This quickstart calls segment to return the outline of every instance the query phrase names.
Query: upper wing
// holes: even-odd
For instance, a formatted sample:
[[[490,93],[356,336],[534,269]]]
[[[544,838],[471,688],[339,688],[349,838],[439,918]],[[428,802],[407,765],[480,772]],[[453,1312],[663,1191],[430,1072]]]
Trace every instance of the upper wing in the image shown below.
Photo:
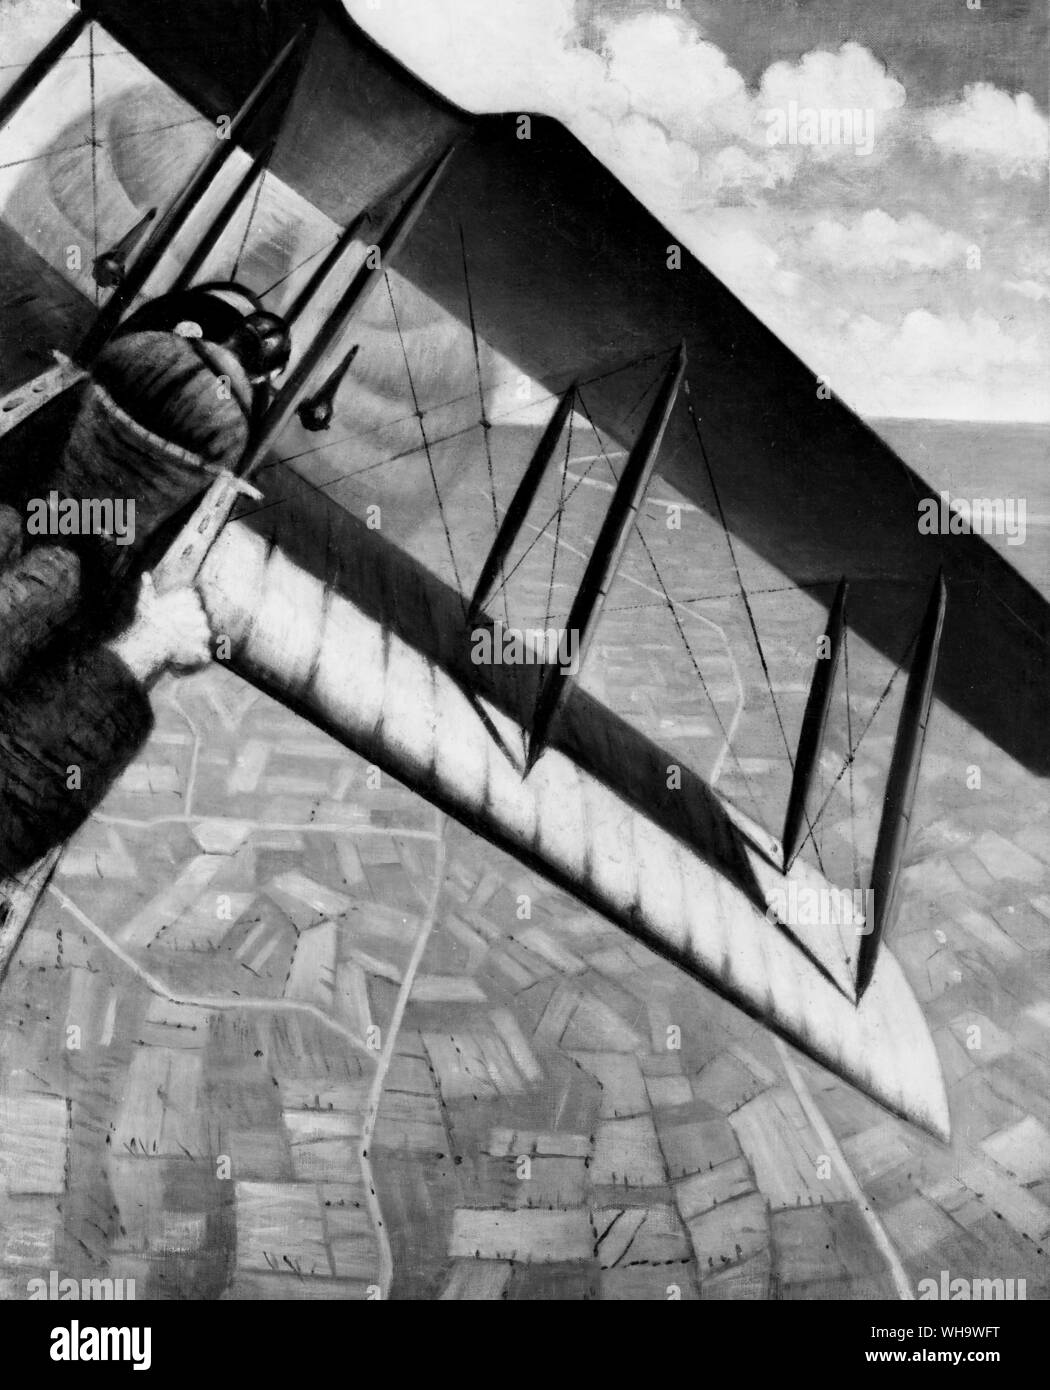
[[[593,376],[587,399],[596,424],[615,438],[624,436],[626,407],[636,395],[620,376],[602,378],[612,355],[638,362],[685,338],[710,469],[701,466],[690,421],[683,413],[670,424],[658,466],[666,478],[799,585],[850,578],[850,626],[896,661],[902,632],[916,629],[933,576],[942,568],[951,594],[934,695],[1036,773],[1050,772],[1050,724],[1045,720],[1050,612],[1046,599],[978,535],[919,535],[917,503],[933,490],[843,404],[817,398],[815,375],[685,250],[679,272],[665,268],[670,233],[558,122],[534,116],[530,140],[518,140],[516,116],[474,118],[451,107],[370,43],[334,3],[316,8],[299,0],[271,11],[270,32],[254,35],[254,56],[263,37],[271,50],[306,16],[319,26],[275,156],[273,169],[318,209],[344,224],[459,132],[456,159],[397,264],[400,271],[457,318],[465,316],[461,233],[469,248],[478,334],[552,391]],[[102,22],[172,84],[210,112],[226,110],[250,85],[260,63],[229,39],[259,22],[255,5],[188,3],[177,11],[132,0],[98,0]],[[696,554],[696,572],[714,587],[733,584],[725,554]],[[191,48],[178,38],[191,30],[200,38]]]

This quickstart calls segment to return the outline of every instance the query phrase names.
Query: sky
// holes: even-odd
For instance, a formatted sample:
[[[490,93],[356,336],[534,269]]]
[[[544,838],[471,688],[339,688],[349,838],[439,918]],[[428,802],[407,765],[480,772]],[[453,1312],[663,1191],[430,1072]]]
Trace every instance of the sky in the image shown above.
[[[1050,420],[1050,220],[1048,213],[1047,43],[1045,9],[1029,0],[560,0],[344,0],[352,17],[375,39],[445,96],[472,111],[537,111],[560,118],[715,273],[853,407],[867,416],[1010,420]],[[852,141],[826,138],[854,111]]]

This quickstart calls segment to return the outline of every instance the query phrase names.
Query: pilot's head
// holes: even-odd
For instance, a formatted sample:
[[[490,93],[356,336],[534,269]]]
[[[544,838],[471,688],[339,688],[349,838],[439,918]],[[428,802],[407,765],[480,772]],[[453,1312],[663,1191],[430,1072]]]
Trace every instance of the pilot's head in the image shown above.
[[[233,282],[211,282],[159,297],[143,305],[123,322],[119,331],[120,335],[144,331],[163,331],[221,346],[233,352],[241,363],[252,386],[259,386],[274,380],[286,367],[290,356],[291,340],[288,325],[280,316],[265,310],[256,294]]]

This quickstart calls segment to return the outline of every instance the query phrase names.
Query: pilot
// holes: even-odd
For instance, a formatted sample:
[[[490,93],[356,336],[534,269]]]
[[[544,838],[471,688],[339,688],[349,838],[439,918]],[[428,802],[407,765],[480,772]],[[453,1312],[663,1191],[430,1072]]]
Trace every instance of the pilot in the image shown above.
[[[257,412],[269,402],[271,385],[288,365],[291,348],[290,332],[282,318],[263,309],[260,301],[254,293],[233,282],[210,282],[147,302],[124,321],[121,327],[122,336],[147,331],[173,332],[201,342],[222,345],[236,354],[247,373],[252,389],[254,407]]]
[[[0,878],[18,874],[77,829],[136,755],[153,727],[147,690],[165,668],[191,669],[208,661],[210,634],[200,601],[192,588],[158,596],[147,571],[159,543],[220,472],[235,469],[290,350],[287,327],[238,286],[222,284],[159,298],[135,312],[99,355],[62,457],[36,490],[74,499],[122,499],[135,522],[128,535],[27,536],[20,513],[0,506]]]

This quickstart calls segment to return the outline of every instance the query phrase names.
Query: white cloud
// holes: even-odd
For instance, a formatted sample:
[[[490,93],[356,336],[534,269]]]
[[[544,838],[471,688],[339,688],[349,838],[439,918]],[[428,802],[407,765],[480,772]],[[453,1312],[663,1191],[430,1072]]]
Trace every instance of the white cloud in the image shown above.
[[[891,275],[907,272],[941,270],[964,259],[969,242],[961,235],[939,227],[919,213],[912,212],[898,220],[880,209],[871,209],[850,222],[827,218],[817,219],[798,242],[798,255],[812,264],[836,269],[841,272],[879,272]]]
[[[1003,281],[1003,287],[1013,293],[1018,294],[1035,302],[1040,302],[1044,300],[1050,301],[1050,288],[1040,282],[1032,280],[1024,280],[1020,281]]]
[[[787,151],[777,148],[760,151],[738,144],[729,144],[708,155],[702,164],[702,195],[707,202],[714,203],[724,194],[740,193],[753,200],[759,191],[772,189],[793,179],[797,161]]]
[[[1040,280],[1050,284],[1050,249],[1045,235],[1038,240],[1024,242],[1018,247],[1017,258],[1017,267],[1020,278]]]
[[[886,113],[904,106],[906,93],[903,85],[889,74],[884,65],[862,46],[854,42],[846,42],[836,52],[816,50],[806,54],[795,63],[775,62],[764,73],[760,83],[758,100],[767,104],[784,104],[793,98],[800,104],[814,107],[869,108]]]
[[[905,90],[869,51],[852,42],[836,50],[807,53],[797,63],[777,62],[766,70],[757,92],[751,92],[721,50],[703,39],[693,23],[681,17],[651,12],[612,24],[605,31],[602,55],[607,65],[607,75],[617,94],[628,93],[633,114],[655,123],[666,138],[690,145],[699,155],[698,180],[688,188],[688,198],[714,203],[727,195],[752,198],[791,181],[806,162],[853,161],[857,151],[850,143],[803,144],[769,143],[771,113],[794,108],[839,112],[872,112],[874,141],[888,147],[887,137],[905,100]],[[567,122],[579,131],[579,95],[562,112]],[[587,97],[604,105],[603,89],[591,85]]]
[[[852,42],[842,44],[837,52],[818,50],[806,54],[795,63],[775,62],[763,73],[755,103],[755,110],[764,117],[767,112],[786,111],[793,102],[797,109],[842,112],[873,112],[874,147],[886,149],[906,100],[906,90],[866,48]],[[806,157],[820,160],[834,160],[853,153],[847,144],[828,143],[803,146]]]
[[[1046,387],[1050,366],[1046,343],[1034,332],[1012,332],[1013,325],[981,310],[968,315],[949,313],[941,316],[919,308],[889,323],[865,314],[856,315],[834,328],[818,324],[812,335],[811,359],[815,370],[827,370],[833,389],[868,417],[924,416],[930,418],[1038,420],[1046,417]]]
[[[1010,336],[994,316],[979,310],[968,319],[958,315],[938,316],[924,309],[917,309],[908,313],[898,327],[881,323],[867,316],[856,319],[847,332],[847,341],[878,355],[883,369],[903,375],[942,376],[962,375],[976,380],[987,370],[1019,365],[1037,365],[1043,358],[1041,346],[1035,334],[1023,339]]]
[[[663,221],[672,222],[684,204],[697,196],[701,166],[700,156],[691,144],[670,137],[662,127],[633,111],[617,120],[611,120],[601,112],[592,109],[581,113],[573,123],[575,132],[630,189]]]
[[[1012,96],[991,84],[982,82],[967,86],[961,99],[929,109],[923,116],[923,128],[934,144],[944,155],[968,160],[984,170],[998,173],[1003,180],[1019,176],[1037,180],[1046,172],[1050,147],[1047,117],[1040,112],[1031,96],[1025,92]]]
[[[628,93],[632,108],[663,126],[671,136],[701,146],[726,138],[746,138],[752,127],[752,103],[743,79],[716,46],[704,40],[689,20],[665,14],[647,13],[610,25],[605,31],[602,53],[610,80]]]
[[[600,54],[582,45],[576,30],[574,0],[459,0],[443,5],[430,0],[404,0],[372,10],[361,0],[348,0],[348,8],[365,28],[447,96],[470,110],[539,110],[561,118],[644,197],[650,170],[658,184],[666,183],[668,171],[686,168],[681,203],[716,202],[724,196],[752,198],[791,180],[803,163],[851,160],[855,151],[843,144],[769,146],[767,111],[793,100],[800,106],[876,112],[876,143],[906,99],[904,89],[866,49],[854,43],[770,66],[755,93],[719,49],[685,16],[656,9],[610,21],[602,31]],[[696,163],[687,160],[679,145],[695,152]]]

